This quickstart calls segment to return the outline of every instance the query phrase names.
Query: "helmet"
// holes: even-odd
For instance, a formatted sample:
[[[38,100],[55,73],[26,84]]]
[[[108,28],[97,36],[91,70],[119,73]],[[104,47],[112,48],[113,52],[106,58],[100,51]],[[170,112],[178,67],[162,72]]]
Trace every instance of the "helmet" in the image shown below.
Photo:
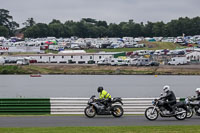
[[[99,86],[97,90],[99,94],[101,92],[103,91],[103,87],[101,85],[100,88]]]
[[[163,87],[163,90],[165,93],[169,91],[170,90],[170,86],[166,85]]]
[[[196,88],[196,93],[199,94],[200,94],[200,88]]]

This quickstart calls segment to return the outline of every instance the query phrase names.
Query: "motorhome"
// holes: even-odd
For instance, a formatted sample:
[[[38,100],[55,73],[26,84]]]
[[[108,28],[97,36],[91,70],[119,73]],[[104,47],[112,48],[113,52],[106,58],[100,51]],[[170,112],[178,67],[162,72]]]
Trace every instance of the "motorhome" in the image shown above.
[[[139,66],[147,66],[145,65],[149,64],[149,59],[147,58],[139,58],[137,61],[136,65]]]
[[[171,58],[171,59],[168,63],[168,65],[181,65],[188,64],[187,58],[185,57],[175,57]]]
[[[25,57],[23,58],[18,58],[16,64],[19,65],[28,65],[29,63],[30,57]]]
[[[130,65],[135,66],[144,66],[148,65],[150,61],[149,60],[148,58],[134,58],[130,60]]]

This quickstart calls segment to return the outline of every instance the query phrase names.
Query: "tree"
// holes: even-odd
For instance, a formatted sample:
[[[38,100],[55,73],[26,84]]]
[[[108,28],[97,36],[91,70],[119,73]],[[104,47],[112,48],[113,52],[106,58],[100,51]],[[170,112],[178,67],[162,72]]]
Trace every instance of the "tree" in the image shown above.
[[[61,24],[60,20],[53,19],[49,24],[50,26],[50,24],[59,23]]]
[[[99,26],[97,27],[102,26],[106,28],[108,27],[108,26],[106,21],[97,21],[96,26]]]
[[[0,26],[5,26],[9,31],[9,35],[13,35],[14,34],[14,30],[18,27],[19,27],[19,24],[14,21],[13,22],[13,17],[9,15],[9,11],[4,9],[0,9]]]
[[[22,24],[26,26],[26,27],[30,27],[35,25],[36,23],[33,18],[28,18],[28,20],[25,20],[27,21]]]
[[[124,35],[121,35],[121,31],[122,31],[119,25],[112,23],[111,23],[108,28],[108,36],[111,37],[121,37]]]
[[[143,30],[145,38],[146,37],[153,37],[152,28],[153,30],[153,23],[148,21],[146,25],[145,25]]]
[[[8,37],[9,34],[9,30],[4,26],[0,26],[0,36]]]
[[[4,9],[0,9],[0,25],[5,26],[8,28],[9,26],[9,24],[12,20],[13,19],[12,16],[9,15],[9,11]]]
[[[82,18],[81,22],[82,21],[83,21],[87,23],[96,24],[98,22],[94,19],[90,18]]]
[[[50,23],[48,27],[49,29],[49,35],[52,36],[59,38],[60,37],[65,37],[64,27],[62,23],[51,23],[51,25]]]
[[[161,21],[162,22],[157,22],[153,24],[152,30],[153,36],[160,37],[158,36],[163,36],[163,33],[165,24]]]

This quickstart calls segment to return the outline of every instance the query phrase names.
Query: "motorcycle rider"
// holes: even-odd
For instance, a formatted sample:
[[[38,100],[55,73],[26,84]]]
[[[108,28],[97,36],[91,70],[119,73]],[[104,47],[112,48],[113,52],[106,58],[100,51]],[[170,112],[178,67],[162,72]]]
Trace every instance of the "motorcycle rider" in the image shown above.
[[[175,110],[173,106],[174,105],[176,104],[176,97],[173,91],[170,90],[170,86],[166,85],[163,87],[164,94],[165,92],[164,96],[161,97],[161,99],[165,99],[165,101],[164,105],[168,107],[170,112],[172,113],[170,114],[175,114]]]
[[[195,106],[195,108],[194,108],[196,112],[196,116],[197,114],[199,117],[200,113],[197,113],[200,107],[200,88],[196,88],[195,93],[196,91],[197,96],[195,98],[195,96],[190,100],[195,101],[199,102],[199,104],[198,102],[199,106]]]
[[[106,101],[104,102],[103,102],[106,107],[106,108],[110,106],[111,99],[111,95],[106,91],[105,92],[104,88],[101,86],[97,88],[97,92],[99,93],[99,99],[103,101]]]
[[[200,88],[196,88],[196,91],[195,91],[197,95],[198,96],[192,99],[194,100],[200,100]]]

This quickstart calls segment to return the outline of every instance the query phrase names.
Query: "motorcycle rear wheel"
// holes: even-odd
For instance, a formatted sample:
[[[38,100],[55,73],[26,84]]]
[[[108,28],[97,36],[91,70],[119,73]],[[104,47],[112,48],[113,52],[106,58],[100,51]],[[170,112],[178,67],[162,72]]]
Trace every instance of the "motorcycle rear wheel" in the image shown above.
[[[84,111],[86,117],[87,116],[88,118],[92,118],[95,117],[96,113],[96,110],[92,107],[94,106],[87,106]]]
[[[124,112],[123,108],[119,105],[114,105],[113,108],[112,115],[115,117],[121,117],[122,116]]]
[[[157,109],[154,110],[154,112],[153,109],[154,109],[154,107],[150,107],[145,110],[145,116],[146,118],[151,121],[156,120],[158,117],[159,116],[159,113],[158,113]],[[153,112],[152,111],[153,111]]]

